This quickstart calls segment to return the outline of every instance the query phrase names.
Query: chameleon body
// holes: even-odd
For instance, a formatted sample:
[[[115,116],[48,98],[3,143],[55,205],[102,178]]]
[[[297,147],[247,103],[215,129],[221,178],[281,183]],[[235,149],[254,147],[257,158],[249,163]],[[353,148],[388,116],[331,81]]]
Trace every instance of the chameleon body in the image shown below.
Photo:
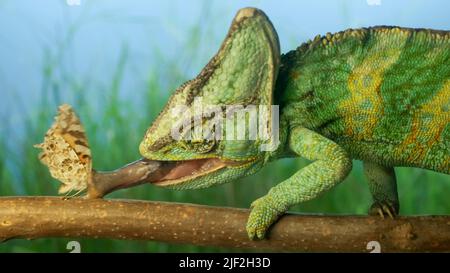
[[[398,213],[399,206],[394,166],[406,166],[424,168],[450,175],[450,33],[445,31],[391,27],[379,27],[349,30],[317,37],[285,55],[280,55],[278,38],[269,20],[262,11],[250,7],[239,11],[219,52],[195,79],[181,86],[170,99],[166,107],[149,129],[140,146],[141,154],[148,159],[180,162],[171,174],[155,184],[180,189],[195,189],[224,183],[255,172],[269,162],[284,157],[301,156],[313,162],[290,177],[273,187],[268,194],[254,201],[247,225],[249,238],[263,238],[270,225],[291,206],[314,198],[344,180],[352,168],[352,159],[363,160],[365,172],[374,201],[370,213],[393,216]],[[265,140],[175,140],[170,137],[170,129],[183,115],[174,116],[169,113],[178,105],[193,107],[194,97],[203,97],[202,104],[236,105],[280,105],[279,130],[280,145],[274,151],[262,151],[256,148]],[[265,126],[270,127],[274,120],[268,120]],[[203,120],[199,126],[206,126],[207,120]]]

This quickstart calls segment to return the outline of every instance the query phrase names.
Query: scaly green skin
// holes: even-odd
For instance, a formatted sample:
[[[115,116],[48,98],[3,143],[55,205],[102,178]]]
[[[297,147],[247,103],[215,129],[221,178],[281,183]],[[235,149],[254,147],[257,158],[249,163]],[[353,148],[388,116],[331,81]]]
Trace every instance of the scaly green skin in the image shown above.
[[[450,32],[386,27],[351,30],[319,37],[280,57],[277,35],[270,22],[262,11],[249,8],[239,11],[219,52],[196,79],[179,88],[147,133],[140,147],[143,157],[157,160],[185,160],[205,158],[218,158],[239,163],[202,175],[165,185],[177,189],[193,189],[225,183],[257,171],[269,161],[288,156],[302,156],[314,162],[270,190],[268,194],[253,202],[247,229],[250,238],[263,238],[268,227],[291,206],[314,198],[345,179],[352,167],[352,159],[362,159],[374,202],[370,212],[392,216],[397,214],[399,208],[394,166],[409,166],[429,169],[450,174]],[[208,142],[184,143],[172,139],[167,135],[175,120],[168,112],[176,105],[191,105],[194,96],[203,96],[203,104],[248,104],[280,105],[280,144],[274,152],[262,152],[256,148],[263,141],[237,141],[221,140],[211,146]]]

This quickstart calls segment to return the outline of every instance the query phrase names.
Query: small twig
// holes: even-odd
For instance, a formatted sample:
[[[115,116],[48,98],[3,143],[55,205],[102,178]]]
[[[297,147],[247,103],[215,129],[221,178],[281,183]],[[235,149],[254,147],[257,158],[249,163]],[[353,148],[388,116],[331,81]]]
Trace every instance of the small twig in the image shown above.
[[[0,197],[0,241],[16,238],[69,237],[81,237],[148,240],[211,246],[262,249],[281,251],[346,252],[368,252],[367,245],[369,241],[379,241],[382,252],[403,251],[450,251],[450,216],[400,217],[394,220],[375,217],[286,215],[273,227],[269,234],[269,239],[261,241],[249,241],[244,227],[248,216],[248,210],[172,203],[119,200],[86,199],[76,198],[65,200],[55,197]]]
[[[145,159],[140,159],[113,171],[104,172],[92,170],[92,182],[88,182],[87,193],[87,199],[100,198],[116,190],[130,187],[145,183],[150,183],[159,179],[165,175],[175,163],[160,161],[153,161]]]

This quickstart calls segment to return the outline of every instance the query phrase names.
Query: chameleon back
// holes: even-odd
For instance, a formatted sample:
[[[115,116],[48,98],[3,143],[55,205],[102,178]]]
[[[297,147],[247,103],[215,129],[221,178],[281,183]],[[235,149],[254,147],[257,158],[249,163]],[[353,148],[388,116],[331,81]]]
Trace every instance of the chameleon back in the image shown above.
[[[446,173],[450,172],[450,33],[445,31],[388,27],[377,27],[364,29],[349,30],[316,38],[283,56],[279,79],[275,93],[275,97],[282,106],[282,117],[289,121],[290,125],[299,125],[318,132],[343,146],[354,158],[371,161],[388,166],[408,166],[424,168]]]

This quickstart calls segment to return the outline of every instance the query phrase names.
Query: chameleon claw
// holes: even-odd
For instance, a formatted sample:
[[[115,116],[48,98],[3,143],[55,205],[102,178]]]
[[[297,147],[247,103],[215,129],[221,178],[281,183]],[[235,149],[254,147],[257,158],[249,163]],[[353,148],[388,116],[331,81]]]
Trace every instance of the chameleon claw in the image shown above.
[[[377,208],[377,211],[381,218],[384,219],[384,214],[382,209],[381,208]]]
[[[255,235],[257,235],[257,239],[264,239],[265,235],[265,230],[257,230],[257,234]]]
[[[386,212],[391,219],[394,219],[394,216],[392,211],[392,207],[389,205],[383,204],[383,211]]]
[[[263,234],[261,238],[261,231],[257,231],[257,229],[256,228],[252,228],[247,226],[247,230],[248,238],[251,240],[258,240],[263,238]]]
[[[371,207],[369,211],[370,216],[371,215],[378,215],[383,219],[387,216],[392,219],[394,219],[398,212],[397,206],[392,203],[393,202],[387,201],[381,201],[379,202],[375,202]]]
[[[261,202],[261,198],[256,200],[250,205],[251,212],[247,223],[246,229],[250,240],[259,240],[264,239],[265,235],[265,232],[270,224],[265,223],[263,215],[265,214],[266,209],[262,206]]]

